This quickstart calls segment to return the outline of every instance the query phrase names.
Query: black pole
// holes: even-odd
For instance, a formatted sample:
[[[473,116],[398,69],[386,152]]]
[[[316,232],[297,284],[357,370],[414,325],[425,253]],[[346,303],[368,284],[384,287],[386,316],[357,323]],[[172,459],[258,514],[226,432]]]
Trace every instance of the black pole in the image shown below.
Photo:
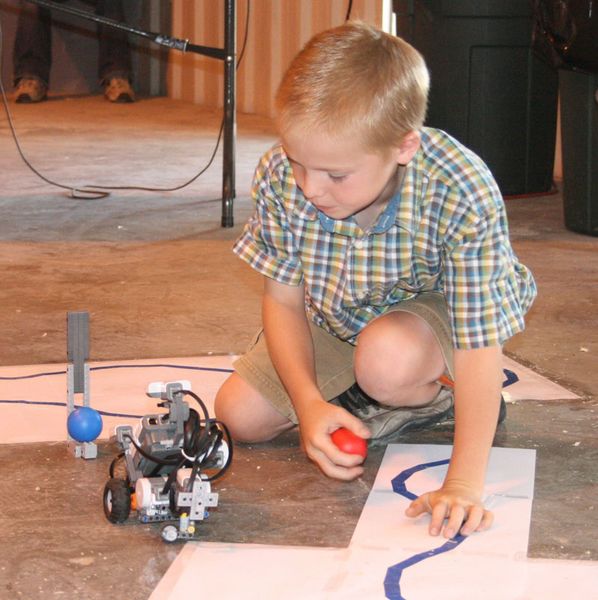
[[[235,106],[236,68],[236,15],[235,8],[236,0],[225,0],[225,23],[224,50],[225,54],[224,63],[224,118],[223,141],[223,172],[222,195],[222,212],[221,227],[230,227],[234,226],[233,211],[233,203],[235,196],[235,143],[236,129]]]

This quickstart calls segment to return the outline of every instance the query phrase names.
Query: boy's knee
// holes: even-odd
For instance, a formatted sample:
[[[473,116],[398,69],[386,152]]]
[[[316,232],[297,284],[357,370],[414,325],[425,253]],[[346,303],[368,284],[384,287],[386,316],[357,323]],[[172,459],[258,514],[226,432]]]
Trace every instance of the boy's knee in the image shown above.
[[[444,360],[437,342],[423,320],[409,313],[393,312],[374,321],[363,330],[359,337],[359,342],[356,348],[354,364],[356,380],[366,393],[382,402],[396,396],[398,389],[423,385],[435,380],[444,371]]]
[[[227,379],[217,392],[214,403],[214,409],[215,417],[229,426],[230,420],[229,416],[231,405],[231,396],[228,392],[227,386],[229,379]]]
[[[355,374],[357,380],[364,391],[376,398],[380,395],[386,395],[385,389],[408,384],[409,374],[408,365],[413,362],[413,353],[416,352],[413,340],[409,340],[409,335],[397,328],[388,328],[381,320],[366,327],[359,336],[359,342],[355,350],[354,363]]]
[[[241,403],[243,397],[239,394],[238,385],[235,381],[236,375],[233,375],[225,381],[216,394],[214,405],[214,412],[217,419],[225,424],[234,439],[241,442],[242,432],[245,425]]]
[[[217,419],[226,425],[233,439],[238,442],[247,443],[256,443],[269,441],[293,425],[277,414],[275,410],[269,406],[265,400],[239,376],[235,372],[225,382],[218,391],[215,399],[214,410]]]

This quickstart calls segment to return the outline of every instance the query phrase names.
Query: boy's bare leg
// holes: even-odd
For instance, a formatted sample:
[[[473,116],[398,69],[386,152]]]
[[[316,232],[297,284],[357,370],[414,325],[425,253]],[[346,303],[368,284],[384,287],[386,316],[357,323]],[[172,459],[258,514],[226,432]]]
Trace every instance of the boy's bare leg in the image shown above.
[[[355,374],[357,382],[364,392],[382,404],[390,406],[422,406],[432,401],[440,390],[436,381],[445,371],[445,363],[440,346],[430,327],[422,318],[408,312],[396,311],[377,318],[365,327],[359,336],[355,354]]]
[[[234,439],[241,442],[264,442],[272,439],[295,425],[282,415],[252,387],[243,380],[237,373],[233,373],[225,382],[218,392],[215,401],[215,413],[217,418],[225,423]]]
[[[438,393],[439,386],[436,382],[446,369],[441,349],[431,329],[423,319],[411,313],[396,311],[375,319],[360,334],[355,352],[355,370],[356,380],[364,392],[384,405],[393,406],[422,406],[432,401]],[[251,386],[234,372],[225,382],[216,396],[215,411],[217,418],[226,424],[235,440],[243,442],[261,442],[271,440],[295,425],[283,416]]]

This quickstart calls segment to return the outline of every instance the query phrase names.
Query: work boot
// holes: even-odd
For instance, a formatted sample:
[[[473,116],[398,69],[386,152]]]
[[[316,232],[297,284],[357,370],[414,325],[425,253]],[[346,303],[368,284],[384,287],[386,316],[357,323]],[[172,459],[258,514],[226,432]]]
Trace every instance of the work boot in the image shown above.
[[[15,103],[36,103],[46,100],[47,96],[47,85],[40,79],[36,77],[22,77],[17,83],[15,91]]]
[[[135,101],[135,94],[129,82],[126,78],[118,77],[109,78],[104,85],[104,95],[107,100],[111,102],[122,103],[131,103]]]

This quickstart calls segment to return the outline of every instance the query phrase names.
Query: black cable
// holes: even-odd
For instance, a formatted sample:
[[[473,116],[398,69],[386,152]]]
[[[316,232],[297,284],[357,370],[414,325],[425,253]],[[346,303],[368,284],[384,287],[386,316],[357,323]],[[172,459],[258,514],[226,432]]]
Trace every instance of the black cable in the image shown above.
[[[237,60],[236,70],[238,70],[244,56],[248,39],[249,25],[251,4],[251,0],[247,0],[247,6],[245,22],[244,36],[241,49],[239,56]]]
[[[110,478],[114,478],[115,467],[118,462],[124,458],[125,454],[124,452],[121,452],[114,458],[109,467],[109,472]]]
[[[203,414],[203,421],[208,422],[210,419],[209,412],[205,404],[198,395],[190,390],[185,390],[183,389],[176,393],[178,393],[191,396],[198,404]]]
[[[167,460],[159,458],[145,451],[134,439],[130,434],[124,434],[122,438],[128,438],[131,443],[140,454],[146,459],[159,465],[166,466],[172,466],[177,464],[180,460],[179,456],[174,460]]]
[[[187,455],[192,455],[196,458],[202,455],[205,443],[209,439],[211,429],[209,426],[211,420],[206,406],[198,395],[189,390],[182,390],[178,393],[191,396],[198,404],[203,414],[203,419],[198,417],[197,424],[195,428],[195,431],[191,432],[189,446],[183,449]]]
[[[353,0],[349,0],[346,14],[345,21],[346,21],[350,20],[351,16],[352,7],[353,3]]]
[[[224,422],[218,422],[219,425],[223,430],[226,437],[226,442],[228,446],[228,457],[224,465],[213,475],[207,478],[208,481],[213,481],[221,477],[227,471],[231,464],[233,459],[233,443],[232,438],[228,429]]]
[[[205,166],[197,173],[187,181],[179,185],[169,188],[138,186],[110,186],[87,184],[80,186],[68,186],[54,181],[43,175],[29,162],[21,148],[12,118],[1,76],[0,77],[0,91],[12,136],[21,159],[32,172],[45,182],[56,187],[70,191],[70,198],[81,200],[93,200],[105,198],[110,195],[110,190],[133,190],[153,192],[172,192],[185,188],[194,182],[210,168],[217,154],[221,141],[224,125],[224,117],[222,119],[216,143],[209,159]],[[251,0],[247,0],[247,9],[243,42],[235,70],[238,70],[245,53],[248,37]],[[2,49],[3,45],[2,27],[0,22],[0,70],[3,63],[4,57]]]
[[[162,489],[161,494],[167,494],[169,493],[176,478],[179,470],[184,467],[186,460],[184,457],[177,466],[170,472]],[[171,509],[172,511],[172,506]]]
[[[190,396],[196,400],[204,416],[204,419],[199,419],[198,425],[200,432],[199,439],[195,440],[193,444],[193,449],[197,448],[193,467],[195,471],[192,475],[196,474],[197,470],[208,463],[212,457],[214,453],[218,451],[223,437],[226,437],[226,441],[229,453],[225,463],[214,475],[207,477],[207,481],[212,481],[222,476],[229,467],[232,461],[233,449],[233,445],[232,438],[228,429],[224,423],[215,419],[211,419],[206,406],[198,395],[190,390],[182,390],[179,393]],[[210,446],[206,445],[212,437],[212,442]],[[195,480],[192,476],[189,485]]]

